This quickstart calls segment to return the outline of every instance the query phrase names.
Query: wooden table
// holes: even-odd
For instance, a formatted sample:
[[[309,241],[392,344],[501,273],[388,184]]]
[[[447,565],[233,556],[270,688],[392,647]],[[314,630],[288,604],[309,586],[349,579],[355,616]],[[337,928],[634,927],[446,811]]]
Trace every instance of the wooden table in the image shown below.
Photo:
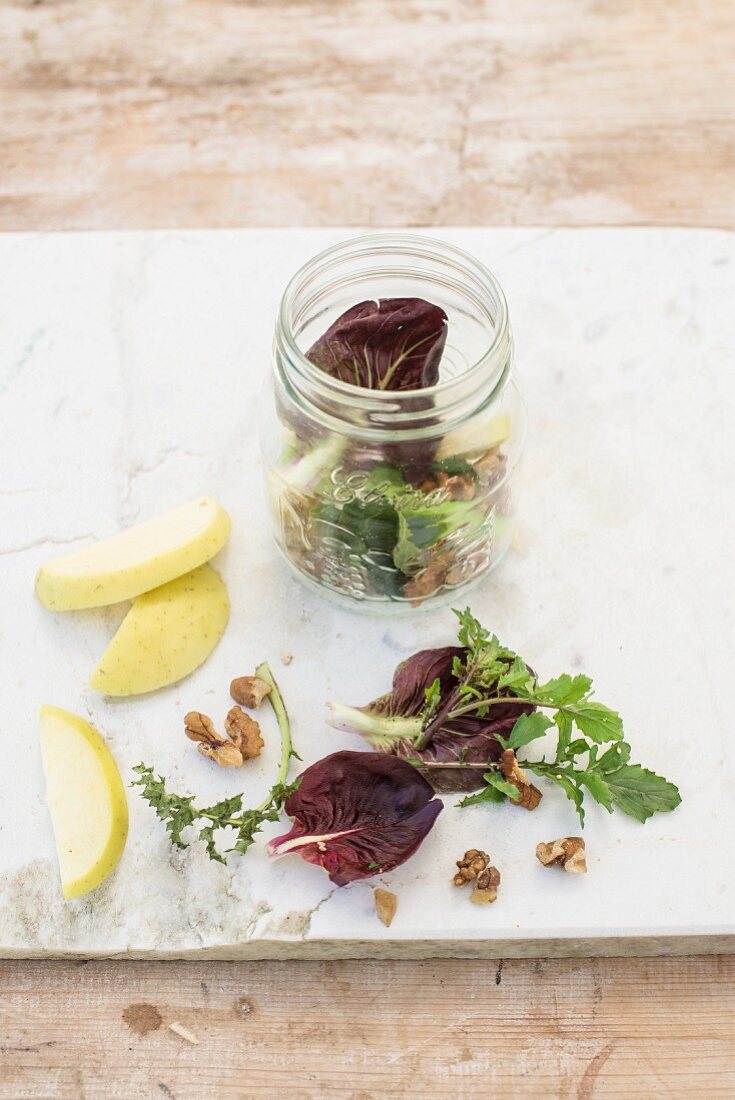
[[[0,230],[229,225],[654,224],[732,227],[735,223],[735,39],[731,0],[517,0],[512,4],[457,0],[0,0]],[[555,1098],[735,1096],[735,957],[635,960],[373,963],[0,963],[0,1100],[106,1098],[350,1097],[547,1096]],[[196,1046],[168,1029],[177,1020],[200,1039]]]

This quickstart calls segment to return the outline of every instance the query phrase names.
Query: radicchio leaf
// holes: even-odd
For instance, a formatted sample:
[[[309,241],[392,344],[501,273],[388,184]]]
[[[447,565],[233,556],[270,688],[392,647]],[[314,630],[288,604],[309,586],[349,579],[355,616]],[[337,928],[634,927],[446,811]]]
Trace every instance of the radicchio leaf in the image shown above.
[[[441,308],[419,298],[392,298],[358,303],[343,313],[311,347],[306,354],[308,359],[322,371],[344,382],[367,389],[399,391],[422,389],[436,385],[439,379],[439,365],[447,337],[447,316]]]
[[[507,738],[520,715],[532,713],[536,708],[532,703],[513,699],[509,691],[508,700],[493,704],[484,718],[469,714],[451,719],[446,714],[457,705],[459,683],[453,672],[454,658],[466,661],[467,651],[464,647],[445,647],[418,652],[400,664],[394,674],[392,691],[360,710],[368,719],[366,723],[339,722],[340,728],[352,728],[366,736],[379,751],[414,760],[423,760],[430,763],[476,764],[499,760],[503,749],[496,739],[497,734]],[[377,728],[374,736],[369,730],[369,715],[391,718],[418,718],[425,705],[426,691],[438,678],[440,685],[440,704],[426,726],[420,739],[424,747],[417,747],[417,736],[392,736]],[[444,769],[431,767],[423,773],[436,791],[447,792],[473,791],[485,785],[480,768],[454,766]]]
[[[285,802],[285,812],[295,819],[291,831],[271,841],[268,850],[275,856],[296,852],[305,860],[323,867],[332,881],[339,886],[393,869],[411,856],[428,833],[442,808],[441,802],[433,798],[432,788],[415,767],[396,757],[367,752],[339,751],[328,756],[306,769],[299,778],[299,787]]]

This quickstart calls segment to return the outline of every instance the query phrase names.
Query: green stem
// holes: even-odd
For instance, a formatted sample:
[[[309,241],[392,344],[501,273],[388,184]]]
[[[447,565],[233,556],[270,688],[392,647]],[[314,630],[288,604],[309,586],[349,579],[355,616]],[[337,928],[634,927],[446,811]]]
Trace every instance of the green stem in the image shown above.
[[[292,738],[289,717],[280,690],[267,661],[257,667],[255,675],[270,686],[271,690],[267,698],[273,709],[277,719],[281,736],[281,755],[276,785],[282,785],[287,777],[291,756],[297,756],[293,748]],[[272,799],[271,794],[256,808],[260,811],[264,810],[270,806]]]
[[[452,719],[494,703],[507,703],[530,704],[540,708],[558,711],[570,711],[574,713],[574,704],[564,705],[540,702],[532,697],[514,696],[497,696],[474,701],[456,709],[450,712],[448,718]]]

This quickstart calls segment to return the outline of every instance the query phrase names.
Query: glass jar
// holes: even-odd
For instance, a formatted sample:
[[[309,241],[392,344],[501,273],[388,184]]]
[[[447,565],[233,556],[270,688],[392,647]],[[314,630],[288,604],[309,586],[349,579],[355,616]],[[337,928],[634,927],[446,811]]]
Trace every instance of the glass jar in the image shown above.
[[[304,583],[348,607],[398,612],[460,600],[465,590],[498,563],[514,538],[511,486],[525,436],[525,410],[512,376],[513,346],[505,297],[493,275],[472,256],[448,244],[419,235],[379,234],[349,240],[320,253],[299,270],[285,289],[276,325],[273,372],[260,420],[264,465],[276,543],[289,566]],[[339,316],[360,301],[418,297],[442,308],[447,316],[446,342],[436,386],[399,392],[358,387],[322,372],[305,353]]]

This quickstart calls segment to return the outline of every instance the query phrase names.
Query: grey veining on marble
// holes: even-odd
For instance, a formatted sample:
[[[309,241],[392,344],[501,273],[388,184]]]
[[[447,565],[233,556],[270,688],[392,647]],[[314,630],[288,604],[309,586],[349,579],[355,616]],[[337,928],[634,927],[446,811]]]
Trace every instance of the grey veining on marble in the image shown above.
[[[732,235],[715,231],[463,229],[437,234],[477,254],[495,271],[507,292],[530,421],[518,546],[471,599],[476,613],[544,675],[583,670],[594,677],[599,697],[622,710],[635,758],[679,783],[684,804],[644,825],[592,806],[586,830],[589,874],[575,877],[540,868],[534,856],[536,842],[579,831],[570,803],[553,789],[533,815],[511,806],[454,810],[452,797],[417,856],[379,882],[399,894],[398,914],[389,930],[376,919],[370,882],[336,890],[321,871],[293,857],[270,863],[262,842],[226,867],[210,863],[197,847],[174,853],[148,806],[130,792],[130,841],[116,874],[88,898],[64,904],[57,885],[53,841],[44,801],[36,721],[40,703],[51,702],[89,717],[109,742],[126,781],[142,758],[168,777],[175,788],[210,800],[245,788],[254,803],[261,799],[277,766],[278,738],[272,715],[264,714],[266,752],[241,772],[216,772],[183,737],[181,717],[190,708],[224,716],[230,679],[270,658],[292,713],[297,747],[306,764],[339,747],[363,748],[362,742],[324,726],[325,699],[362,703],[386,690],[395,663],[416,648],[451,641],[454,621],[448,609],[397,622],[354,616],[312,596],[288,575],[271,548],[260,484],[255,401],[269,361],[273,319],[286,278],[312,253],[349,234],[335,230],[6,235],[0,238],[0,563],[3,678],[0,843],[0,954],[252,957],[598,954],[723,950],[735,946],[735,752],[728,707],[733,660],[735,332],[735,246]],[[217,496],[233,517],[233,538],[215,562],[232,595],[232,622],[214,656],[187,681],[137,701],[105,700],[85,683],[125,608],[52,615],[33,598],[33,573],[45,559],[201,493]],[[471,845],[489,850],[503,877],[497,904],[477,908],[449,884],[454,861]],[[287,668],[277,656],[288,649],[296,656]]]

